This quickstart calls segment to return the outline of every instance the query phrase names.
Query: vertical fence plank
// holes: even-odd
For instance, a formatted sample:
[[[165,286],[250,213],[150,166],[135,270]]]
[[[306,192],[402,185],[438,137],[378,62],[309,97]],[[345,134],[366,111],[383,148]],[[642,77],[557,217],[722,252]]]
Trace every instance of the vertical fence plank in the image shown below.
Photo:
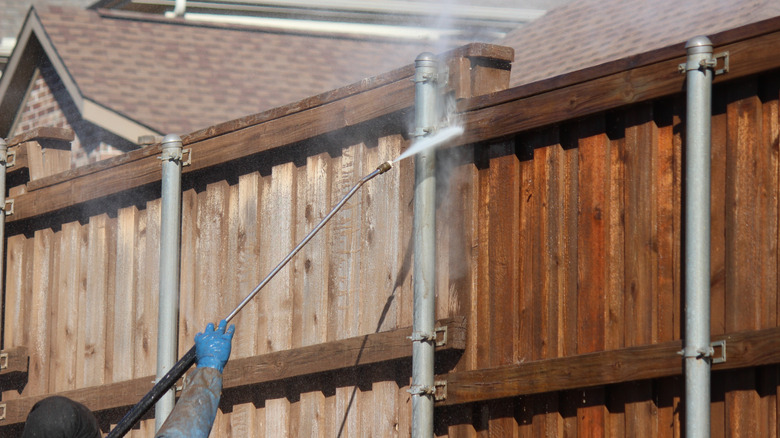
[[[477,226],[479,222],[479,201],[477,179],[478,172],[474,164],[474,145],[464,147],[447,149],[449,193],[447,204],[442,207],[450,236],[447,258],[449,279],[447,284],[450,295],[450,305],[449,314],[466,316],[473,324],[477,319],[477,303],[478,297],[476,286],[478,281],[479,251]],[[475,432],[470,416],[471,407],[462,409],[457,422],[448,425],[448,436],[452,438],[474,438]],[[478,341],[477,330],[468,330],[466,348],[455,370],[475,369],[477,360],[476,347]],[[403,208],[402,196],[399,192],[399,209]],[[402,247],[402,252],[408,252],[412,249]],[[400,404],[400,409],[407,410],[404,404]],[[404,259],[402,267],[408,264]]]
[[[402,276],[403,229],[398,225],[402,222],[399,195],[399,169],[392,169],[378,177],[366,188],[361,199],[365,206],[363,228],[367,266],[361,270],[363,289],[362,293],[371,293],[365,305],[370,306],[362,333],[376,333],[398,328],[398,299],[401,291],[397,289],[397,277]],[[361,408],[368,423],[367,428],[373,431],[373,436],[391,436],[398,424],[398,412],[399,408],[397,401],[398,384],[391,378],[386,377],[394,365],[376,367],[377,377],[371,384],[371,390],[364,399]],[[391,135],[379,138],[376,147],[366,149],[365,167],[372,169],[381,163],[400,154],[399,138]],[[445,316],[449,305],[449,294],[446,288],[448,276],[438,282],[437,299],[445,297],[440,314]],[[448,259],[443,253],[439,259]],[[437,229],[437,233],[447,231]]]
[[[234,300],[236,304],[257,286],[266,273],[261,272],[260,263],[262,256],[260,221],[260,186],[262,179],[258,171],[239,175],[237,191],[236,232],[237,279],[235,286]],[[260,311],[259,298],[254,298],[234,319],[236,330],[233,344],[238,350],[239,357],[249,357],[258,349],[259,335],[256,325]],[[253,403],[251,401],[234,406],[230,417],[231,431],[236,436],[258,436],[257,423],[257,410]]]
[[[268,228],[275,231],[268,235],[268,245],[266,249],[268,260],[267,271],[271,270],[292,248],[295,216],[295,166],[291,163],[273,166],[268,196],[264,205],[270,209],[266,212],[271,220]],[[267,317],[267,330],[263,341],[266,345],[267,351],[276,351],[288,349],[292,346],[292,290],[293,266],[288,264],[269,284],[263,302],[266,307]],[[290,419],[290,403],[286,397],[266,401],[266,436],[280,437],[289,435]]]
[[[759,183],[757,166],[759,157],[761,125],[760,108],[757,95],[757,83],[753,80],[740,82],[730,90],[730,102],[727,109],[728,127],[726,206],[726,332],[759,328],[763,325],[761,303],[761,269],[760,252],[762,236],[759,226],[764,212],[757,192]],[[758,397],[755,390],[756,369],[733,371],[732,378],[726,380],[726,395],[727,427],[736,437],[753,435],[758,429]]]
[[[536,230],[533,247],[534,263],[533,275],[534,294],[538,301],[539,324],[534,324],[535,359],[558,358],[560,337],[559,326],[561,307],[560,290],[562,289],[563,251],[565,212],[562,208],[565,190],[564,153],[559,143],[557,130],[549,130],[534,137],[534,193],[537,209]],[[534,416],[534,436],[561,436],[563,424],[559,411],[557,393],[540,395],[539,415]]]
[[[759,86],[761,106],[761,137],[757,154],[757,161],[763,164],[758,167],[759,186],[758,191],[759,208],[761,212],[760,225],[763,234],[770,236],[779,236],[777,211],[780,207],[778,186],[779,176],[778,156],[780,147],[778,97],[780,93],[780,81],[770,76],[761,80]],[[778,255],[778,239],[770,237],[759,242],[761,266],[761,289],[762,327],[766,328],[778,326],[778,263],[780,259]],[[760,431],[768,436],[777,436],[777,403],[778,369],[775,365],[758,368],[757,391],[761,397],[759,418],[761,419]]]
[[[679,316],[676,312],[676,284],[679,280],[678,265],[675,264],[675,233],[680,224],[675,221],[675,212],[679,205],[679,200],[675,183],[679,181],[676,172],[676,157],[673,116],[675,107],[674,101],[664,101],[654,107],[655,131],[653,135],[657,138],[657,153],[654,180],[655,187],[654,196],[657,207],[656,219],[657,237],[657,293],[658,306],[657,310],[658,318],[657,341],[662,342],[677,339],[675,330]]]
[[[48,228],[34,232],[33,272],[32,281],[28,343],[30,357],[29,364],[28,383],[25,389],[26,393],[32,395],[47,393],[49,382],[49,374],[50,316],[50,308],[49,299],[52,293],[50,276],[52,265],[51,255],[54,232]]]
[[[626,164],[626,184],[625,251],[632,258],[626,265],[625,340],[625,346],[647,345],[657,341],[658,323],[658,212],[656,179],[658,163],[658,136],[651,105],[643,105],[627,111],[625,144]],[[642,381],[625,385],[626,393],[631,395],[627,398],[625,408],[626,436],[646,435],[657,436],[657,412],[653,400],[652,381]]]
[[[114,337],[112,354],[113,362],[111,381],[118,382],[131,379],[133,375],[132,364],[134,360],[133,335],[133,328],[135,320],[135,296],[137,287],[133,268],[136,248],[135,239],[138,229],[137,225],[139,213],[136,206],[130,206],[119,210],[117,215],[116,252],[116,279],[114,287],[114,331],[110,334]]]
[[[680,261],[681,211],[681,150],[680,133],[675,131],[680,124],[679,115],[680,104],[677,100],[663,102],[655,107],[654,116],[658,130],[658,153],[656,177],[658,188],[656,195],[658,206],[658,341],[662,342],[680,339],[681,331],[680,297],[681,269]],[[654,382],[658,415],[658,437],[674,437],[675,431],[679,429],[679,417],[677,409],[679,402],[679,395],[674,392],[674,379],[661,379]]]
[[[604,291],[607,285],[608,262],[607,258],[609,213],[609,144],[603,129],[603,119],[592,118],[579,124],[579,194],[578,291],[578,353],[585,353],[604,350],[605,346],[606,315]],[[606,421],[605,392],[603,387],[579,392],[582,398],[581,405],[578,409],[578,436],[601,437],[605,434]]]
[[[32,252],[33,238],[27,238],[23,233],[7,237],[6,244],[6,264],[4,309],[5,315],[3,337],[3,346],[7,349],[22,346],[29,346],[28,339],[29,331],[27,327],[30,320],[30,306],[29,293],[32,277]],[[15,388],[2,391],[2,400],[11,400],[20,396],[19,392]]]
[[[497,366],[514,362],[516,354],[530,354],[532,351],[516,352],[516,343],[518,342],[520,318],[531,318],[528,309],[521,308],[519,285],[520,258],[519,243],[521,228],[521,204],[526,199],[522,189],[520,165],[513,143],[507,142],[489,146],[488,154],[491,160],[487,175],[487,211],[489,227],[488,234],[489,241],[487,273],[490,293],[480,297],[488,303],[486,319],[482,320],[488,324],[488,335],[480,339],[489,343],[485,366]],[[514,402],[507,401],[503,403],[490,403],[489,432],[491,436],[510,436],[517,433]]]
[[[237,269],[238,275],[236,299],[242,299],[253,290],[268,273],[262,272],[260,262],[263,256],[264,249],[261,244],[260,187],[262,179],[257,171],[239,176],[238,183],[238,240],[237,244],[238,262]],[[257,317],[261,310],[259,306],[259,299],[255,298],[247,304],[244,310],[236,316],[235,321],[237,329],[233,343],[238,347],[240,357],[251,356],[257,349],[259,334],[256,328]]]
[[[180,282],[178,348],[178,357],[182,357],[192,346],[193,339],[198,329],[196,325],[196,306],[194,294],[196,290],[197,272],[197,242],[198,230],[197,226],[198,206],[198,195],[194,189],[185,189],[182,193],[181,251]],[[243,344],[239,343],[239,349]],[[256,331],[252,329],[247,331]]]
[[[330,227],[325,227],[318,234],[301,252],[294,262],[297,269],[294,306],[300,315],[295,326],[298,333],[296,344],[303,346],[325,342],[327,338],[328,306],[328,285],[327,276],[329,260],[327,248]],[[329,190],[330,179],[329,164],[330,160],[326,153],[307,158],[307,164],[304,169],[298,171],[297,198],[298,228],[296,233],[298,240],[310,232],[329,211]],[[323,422],[328,415],[325,411],[325,397],[322,391],[312,391],[300,394],[300,425],[299,432],[301,436],[326,437],[326,431]]]
[[[97,386],[105,383],[106,358],[106,319],[107,315],[108,263],[110,259],[109,248],[110,231],[111,225],[107,215],[102,214],[91,218],[87,227],[87,263],[85,267],[87,271],[85,302],[87,310],[83,316],[85,320],[85,344],[83,353],[85,357],[82,371],[84,378],[84,383],[88,386]]]
[[[53,324],[54,333],[59,334],[59,340],[52,350],[51,373],[53,380],[52,391],[59,391],[76,388],[76,358],[78,331],[79,306],[78,283],[81,267],[79,263],[80,224],[76,222],[70,222],[63,225],[61,230],[58,234],[59,240],[59,250],[57,256],[59,267],[56,281],[58,294],[58,303]]]
[[[618,349],[626,346],[627,326],[627,315],[631,312],[627,311],[626,275],[627,267],[633,260],[626,260],[625,254],[631,254],[628,243],[627,222],[627,210],[629,189],[626,175],[630,174],[627,163],[628,149],[627,143],[632,139],[627,131],[628,118],[624,112],[606,115],[605,125],[609,148],[607,152],[609,161],[608,182],[608,207],[609,211],[607,228],[607,276],[605,293],[606,309],[605,348],[610,349]],[[617,385],[609,389],[608,404],[609,411],[606,436],[620,436],[626,434],[626,428],[633,420],[626,404],[630,389],[621,385]]]
[[[360,203],[353,197],[330,222],[331,232],[329,239],[332,252],[328,284],[328,295],[329,316],[328,339],[333,340],[356,336],[358,319],[356,298],[350,291],[358,291],[359,273],[359,259],[357,255],[360,247],[359,237],[360,227]],[[362,175],[361,163],[362,145],[353,145],[343,149],[341,157],[334,161],[332,184],[330,197],[331,205],[335,205]],[[328,433],[332,436],[340,435],[346,437],[359,436],[359,408],[356,404],[358,387],[350,385],[336,388],[334,431]]]
[[[27,313],[25,286],[30,285],[31,265],[31,259],[25,251],[32,239],[27,239],[24,234],[17,234],[8,237],[6,244],[7,259],[6,263],[5,306],[4,334],[3,344],[4,348],[11,348],[19,346],[25,346],[24,337],[26,324],[28,320]]]

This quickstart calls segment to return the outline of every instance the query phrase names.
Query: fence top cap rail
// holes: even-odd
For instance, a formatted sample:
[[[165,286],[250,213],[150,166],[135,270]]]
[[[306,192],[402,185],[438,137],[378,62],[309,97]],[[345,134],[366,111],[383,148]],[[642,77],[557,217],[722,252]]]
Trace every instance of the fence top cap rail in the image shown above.
[[[27,131],[8,139],[7,142],[8,147],[12,147],[29,141],[40,140],[51,140],[72,141],[76,138],[73,130],[65,128],[47,127],[41,127]]]

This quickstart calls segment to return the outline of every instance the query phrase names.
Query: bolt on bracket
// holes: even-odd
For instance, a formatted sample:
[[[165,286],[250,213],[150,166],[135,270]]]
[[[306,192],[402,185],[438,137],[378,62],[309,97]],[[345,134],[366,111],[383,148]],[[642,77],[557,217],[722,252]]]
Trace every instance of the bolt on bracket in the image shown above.
[[[413,385],[406,391],[413,395],[434,396],[436,392],[434,387],[427,386],[421,385]]]
[[[710,358],[713,365],[714,364],[722,363],[726,362],[726,340],[722,340],[711,342],[710,345],[705,349],[700,349],[695,351],[695,354],[686,354],[685,349],[678,351],[677,354],[686,358],[695,358],[699,359],[706,358]],[[716,349],[720,350],[720,356],[715,356]]]
[[[158,159],[162,161],[176,161],[181,162],[182,166],[187,166],[191,165],[191,159],[192,157],[191,148],[188,148],[180,150],[175,149],[164,149]],[[186,159],[183,158],[186,154]]]
[[[713,55],[711,59],[703,59],[699,61],[698,65],[694,64],[688,65],[688,63],[680,63],[678,66],[678,71],[682,74],[688,73],[687,71],[703,69],[713,69],[715,76],[728,73],[730,68],[730,55],[728,51],[724,51]],[[719,59],[723,60],[722,68],[717,68]]]
[[[447,336],[448,330],[446,326],[442,326],[435,328],[433,333],[413,332],[411,336],[406,337],[414,342],[432,342],[437,347],[445,346],[447,342]],[[439,339],[438,333],[442,333],[441,339]]]

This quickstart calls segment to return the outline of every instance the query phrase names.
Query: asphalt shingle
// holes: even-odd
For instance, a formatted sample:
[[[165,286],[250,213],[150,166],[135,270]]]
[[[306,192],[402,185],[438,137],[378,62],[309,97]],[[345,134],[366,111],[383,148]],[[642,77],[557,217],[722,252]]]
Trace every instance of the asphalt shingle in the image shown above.
[[[412,63],[420,52],[434,49],[433,45],[414,41],[379,39],[359,39],[336,35],[319,35],[277,32],[248,27],[194,24],[178,19],[170,20],[136,13],[96,11],[54,6],[35,9],[57,53],[85,97],[162,133],[188,133],[217,123],[270,109],[349,84]]]
[[[513,47],[515,55],[510,82],[512,87],[571,72],[686,41],[696,35],[708,35],[767,19],[780,16],[780,0],[575,0],[565,5],[550,11],[544,16],[510,33],[496,43]]]

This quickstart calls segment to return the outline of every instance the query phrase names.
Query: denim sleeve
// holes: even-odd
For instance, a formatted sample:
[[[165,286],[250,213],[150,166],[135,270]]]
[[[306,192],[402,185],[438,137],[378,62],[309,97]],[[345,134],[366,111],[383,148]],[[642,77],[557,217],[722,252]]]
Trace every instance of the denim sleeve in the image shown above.
[[[157,438],[207,438],[211,430],[216,414],[220,398],[222,386],[222,375],[218,370],[208,367],[198,367],[188,378],[183,392],[170,415],[155,436]]]

